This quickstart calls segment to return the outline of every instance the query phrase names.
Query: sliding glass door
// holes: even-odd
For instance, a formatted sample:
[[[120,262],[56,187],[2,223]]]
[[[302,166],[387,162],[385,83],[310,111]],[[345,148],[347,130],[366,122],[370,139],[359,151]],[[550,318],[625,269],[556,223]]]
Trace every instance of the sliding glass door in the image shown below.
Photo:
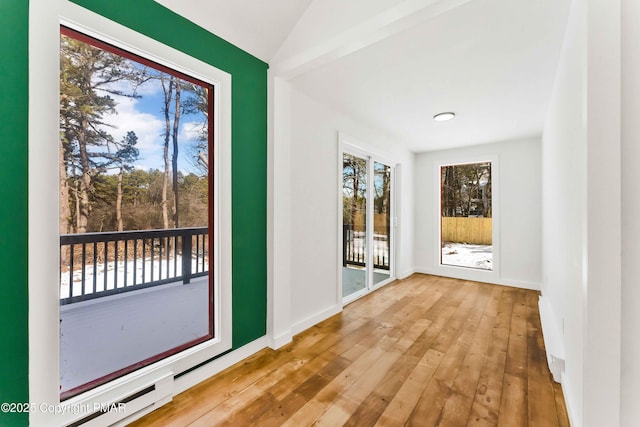
[[[368,160],[344,152],[343,159],[343,180],[342,189],[343,211],[343,267],[342,271],[343,285],[343,297],[357,293],[367,288],[367,243],[368,239],[367,232],[367,200],[368,190],[367,179]]]
[[[391,249],[391,167],[380,162],[374,161],[373,164],[373,196],[374,194],[373,207],[373,285],[375,285],[389,279],[391,275],[391,259],[390,261]]]
[[[393,168],[365,153],[342,151],[341,196],[342,237],[341,241],[342,261],[342,297],[345,302],[349,302],[367,293],[375,287],[387,283],[393,279],[393,229],[392,225],[393,217],[392,189],[393,185]]]

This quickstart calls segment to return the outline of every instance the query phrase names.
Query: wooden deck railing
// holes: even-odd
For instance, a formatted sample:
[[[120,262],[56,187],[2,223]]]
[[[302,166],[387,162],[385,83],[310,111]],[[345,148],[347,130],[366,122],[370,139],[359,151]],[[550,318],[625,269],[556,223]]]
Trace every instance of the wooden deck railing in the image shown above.
[[[207,227],[193,228],[74,234],[60,236],[61,258],[60,304],[67,304],[180,281],[187,285],[192,278],[206,276],[209,270],[209,240]]]
[[[366,233],[363,227],[355,227],[351,224],[343,225],[343,267],[350,265],[361,266],[366,266]],[[390,252],[389,227],[386,226],[382,227],[377,227],[374,231],[373,254],[373,260],[374,268],[386,270],[390,270]]]

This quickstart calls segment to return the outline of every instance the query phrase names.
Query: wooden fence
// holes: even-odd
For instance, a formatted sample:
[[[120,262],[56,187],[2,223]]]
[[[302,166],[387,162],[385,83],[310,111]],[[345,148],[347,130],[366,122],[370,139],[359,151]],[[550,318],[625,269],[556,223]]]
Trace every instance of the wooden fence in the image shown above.
[[[386,228],[388,221],[386,213],[374,213],[374,230],[382,229]],[[351,224],[357,229],[362,228],[364,229],[365,225],[365,215],[363,211],[358,211],[355,216],[355,224]],[[344,224],[347,224],[351,222],[351,218],[349,218],[344,220]]]
[[[492,245],[492,218],[460,217],[441,217],[441,229],[442,241],[461,243]]]

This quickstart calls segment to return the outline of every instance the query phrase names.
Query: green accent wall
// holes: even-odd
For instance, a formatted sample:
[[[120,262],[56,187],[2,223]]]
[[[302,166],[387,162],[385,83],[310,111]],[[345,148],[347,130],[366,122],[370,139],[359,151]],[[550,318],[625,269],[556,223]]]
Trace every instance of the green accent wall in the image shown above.
[[[28,402],[28,313],[27,246],[28,130],[28,2],[24,0],[1,0],[0,6],[0,85],[3,89],[0,98],[0,177],[0,189],[0,297],[0,402]],[[0,426],[27,425],[28,414],[0,414]]]
[[[167,9],[152,0],[72,0],[77,4],[114,21],[227,72],[232,75],[232,189],[233,327],[233,349],[237,348],[266,334],[267,285],[266,242],[267,120],[267,64]]]
[[[232,74],[232,128],[233,308],[233,347],[237,348],[266,334],[267,287],[266,270],[267,86],[267,64],[168,10],[152,0],[73,0],[77,4]],[[4,89],[0,100],[0,216],[0,320],[0,402],[28,402],[28,304],[27,251],[28,229],[27,217],[28,165],[28,0],[1,0],[0,6],[0,86]],[[28,414],[0,414],[0,426],[28,425]]]

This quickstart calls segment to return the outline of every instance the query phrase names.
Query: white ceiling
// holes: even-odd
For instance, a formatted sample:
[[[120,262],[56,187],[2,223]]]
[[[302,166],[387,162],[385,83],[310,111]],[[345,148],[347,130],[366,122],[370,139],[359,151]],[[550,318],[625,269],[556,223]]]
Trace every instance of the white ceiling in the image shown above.
[[[262,59],[271,60],[272,69],[299,89],[326,105],[396,137],[397,142],[417,152],[524,138],[541,134],[551,93],[567,19],[570,0],[380,0],[375,1],[349,0],[363,10],[352,7],[341,10],[342,0],[280,0],[269,2],[261,0],[237,0],[230,2],[215,0],[156,0],[173,10]],[[443,111],[454,111],[458,116],[451,122],[433,122],[432,115]],[[340,27],[329,25],[334,16],[340,16]],[[334,28],[321,41],[323,28]]]
[[[276,0],[272,1],[264,0],[154,0],[157,2],[222,38],[266,62],[273,57],[295,24],[312,0]]]

